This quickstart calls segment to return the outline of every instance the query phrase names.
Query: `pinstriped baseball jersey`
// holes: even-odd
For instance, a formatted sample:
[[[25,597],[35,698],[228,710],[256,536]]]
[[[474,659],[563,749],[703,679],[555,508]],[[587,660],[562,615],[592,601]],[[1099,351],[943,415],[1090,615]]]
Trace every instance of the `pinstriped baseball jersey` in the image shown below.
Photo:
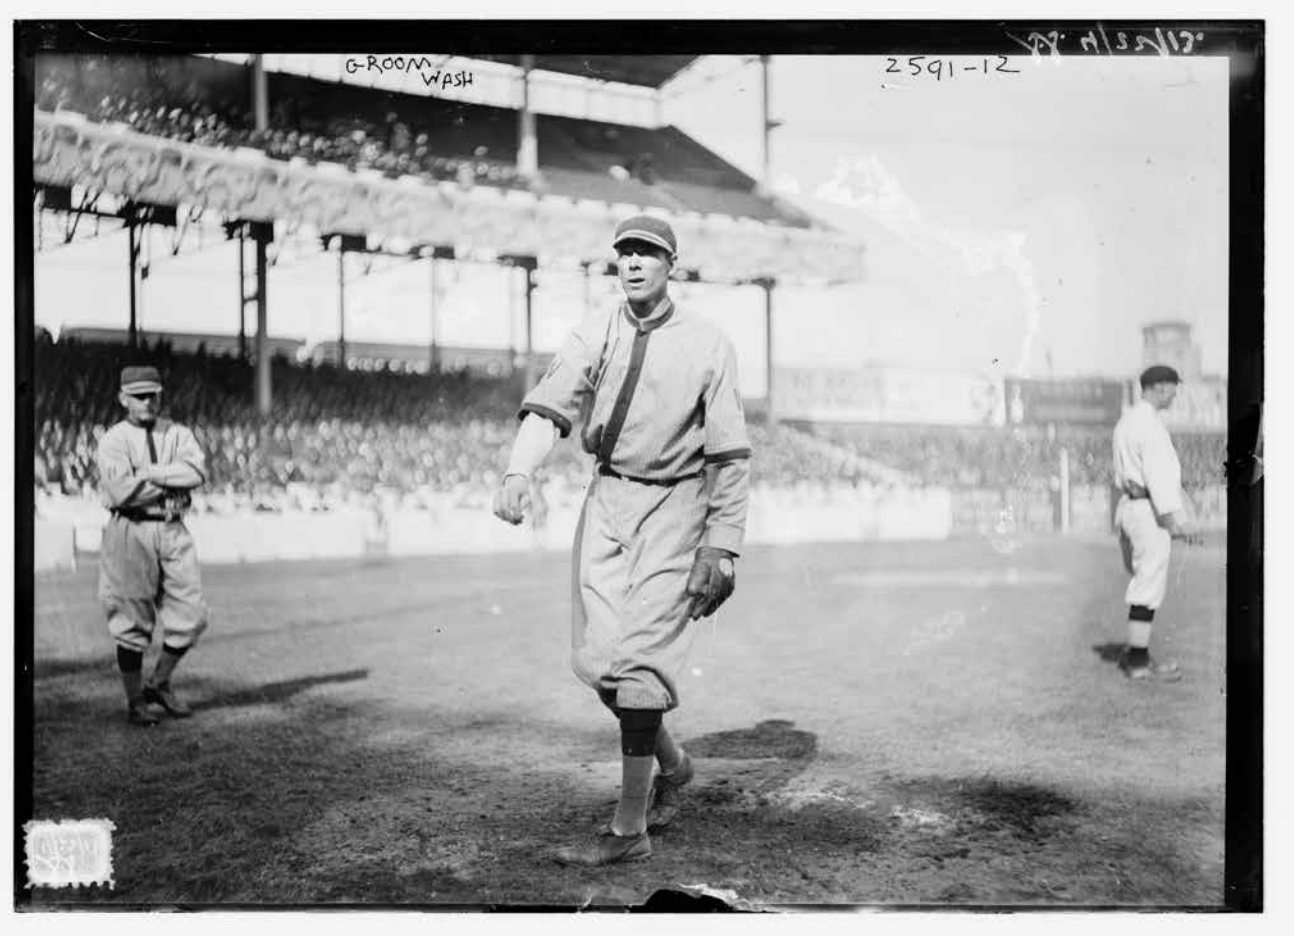
[[[206,476],[205,456],[191,430],[179,424],[158,419],[152,427],[139,426],[123,420],[107,430],[98,445],[97,461],[102,501],[110,509],[143,508],[168,496],[167,490],[146,480],[144,475],[147,465],[181,463],[189,465],[205,480]]]
[[[564,437],[583,416],[583,448],[620,474],[659,481],[683,477],[699,471],[704,463],[749,458],[750,452],[738,382],[735,354],[729,339],[710,322],[686,314],[665,297],[649,317],[637,321],[626,304],[590,315],[571,332],[541,381],[524,400],[520,413],[533,412],[553,420]]]
[[[146,479],[147,466],[186,464],[205,480],[205,457],[192,432],[184,426],[159,419],[150,428],[122,421],[107,430],[99,443],[97,455],[102,500],[107,507],[115,510],[105,523],[100,554],[98,594],[106,612],[110,634],[118,645],[137,651],[147,651],[156,625],[161,625],[166,643],[173,648],[191,648],[208,626],[208,609],[202,595],[199,566],[193,539],[181,519],[189,500],[188,490],[160,486]],[[143,520],[159,516],[166,520]]]
[[[552,421],[564,437],[583,418],[582,445],[602,465],[633,480],[670,481],[698,474],[708,464],[727,467],[740,462],[744,471],[719,471],[713,476],[707,498],[709,506],[703,543],[739,553],[744,535],[749,474],[743,468],[751,453],[740,394],[735,353],[730,340],[713,324],[679,310],[667,296],[642,321],[633,316],[627,303],[594,313],[573,329],[541,381],[522,402],[520,417],[531,411]]]

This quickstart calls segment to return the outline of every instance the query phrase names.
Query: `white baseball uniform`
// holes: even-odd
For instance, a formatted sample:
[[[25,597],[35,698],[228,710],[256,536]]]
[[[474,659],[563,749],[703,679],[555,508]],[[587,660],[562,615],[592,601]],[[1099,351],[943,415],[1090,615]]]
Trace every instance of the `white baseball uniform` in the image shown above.
[[[1113,436],[1113,467],[1115,483],[1122,493],[1115,515],[1125,566],[1131,577],[1125,596],[1128,605],[1139,605],[1155,611],[1162,603],[1166,592],[1171,543],[1169,532],[1160,525],[1159,518],[1183,509],[1180,463],[1168,431],[1154,406],[1143,399],[1125,413],[1116,425]]]

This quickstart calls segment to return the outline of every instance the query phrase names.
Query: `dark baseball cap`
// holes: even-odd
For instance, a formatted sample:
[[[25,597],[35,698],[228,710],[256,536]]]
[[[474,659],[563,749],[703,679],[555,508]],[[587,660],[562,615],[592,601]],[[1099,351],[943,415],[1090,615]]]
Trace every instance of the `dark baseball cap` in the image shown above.
[[[677,254],[677,241],[673,229],[668,223],[657,217],[648,215],[635,215],[621,222],[617,227],[613,243],[614,247],[627,240],[639,240],[668,250],[672,256]]]
[[[152,366],[130,366],[122,369],[120,379],[120,390],[128,394],[139,394],[160,392],[162,387],[158,370]]]
[[[1143,389],[1162,383],[1180,384],[1180,378],[1176,370],[1171,367],[1163,365],[1155,365],[1146,369],[1140,376],[1140,385]]]

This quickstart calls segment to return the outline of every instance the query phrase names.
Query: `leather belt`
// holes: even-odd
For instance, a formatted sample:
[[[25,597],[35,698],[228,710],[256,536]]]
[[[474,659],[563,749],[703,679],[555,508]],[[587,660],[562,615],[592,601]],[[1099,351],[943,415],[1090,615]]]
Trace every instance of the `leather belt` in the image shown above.
[[[1129,499],[1134,500],[1149,499],[1149,493],[1147,489],[1134,483],[1129,483],[1124,487],[1123,492]]]
[[[154,521],[174,521],[183,520],[184,512],[156,513],[114,509],[110,514],[133,522]]]
[[[671,479],[650,479],[626,475],[615,471],[609,466],[605,464],[598,464],[597,471],[599,475],[633,482],[646,485],[669,487],[702,476],[703,470]]]

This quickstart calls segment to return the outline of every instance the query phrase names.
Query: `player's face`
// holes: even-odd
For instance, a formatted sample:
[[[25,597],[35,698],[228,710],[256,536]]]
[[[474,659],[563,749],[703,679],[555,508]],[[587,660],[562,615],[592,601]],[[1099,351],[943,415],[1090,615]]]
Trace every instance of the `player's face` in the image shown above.
[[[1155,386],[1156,398],[1156,404],[1159,409],[1168,409],[1172,404],[1178,392],[1178,384],[1170,382],[1164,382]]]
[[[665,297],[672,265],[669,252],[665,249],[645,242],[629,240],[617,245],[617,262],[620,281],[630,305],[648,312]]]
[[[141,394],[130,394],[122,392],[119,398],[122,404],[127,409],[127,419],[132,423],[144,426],[151,426],[156,420],[160,403],[160,392],[148,392]]]

